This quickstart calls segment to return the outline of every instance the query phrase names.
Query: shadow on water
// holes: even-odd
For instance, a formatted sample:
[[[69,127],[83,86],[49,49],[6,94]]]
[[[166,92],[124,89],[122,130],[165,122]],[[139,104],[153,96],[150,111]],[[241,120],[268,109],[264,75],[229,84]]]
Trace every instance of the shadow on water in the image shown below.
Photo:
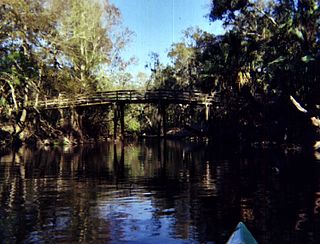
[[[301,154],[288,155],[276,150],[256,150],[245,155],[227,150],[217,150],[217,146],[209,143],[145,140],[140,142],[125,145],[108,143],[69,148],[21,148],[17,151],[7,151],[0,158],[0,238],[6,242],[59,242],[124,243],[128,242],[143,243],[225,243],[238,221],[244,221],[259,243],[320,243],[320,162]]]

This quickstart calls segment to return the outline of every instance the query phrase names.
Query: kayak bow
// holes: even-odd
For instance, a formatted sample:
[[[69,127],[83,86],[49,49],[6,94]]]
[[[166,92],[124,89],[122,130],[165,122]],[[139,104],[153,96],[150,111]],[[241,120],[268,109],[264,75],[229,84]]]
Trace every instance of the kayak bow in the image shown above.
[[[245,225],[244,223],[240,222],[239,222],[236,228],[232,234],[227,242],[227,244],[257,244],[257,242]]]

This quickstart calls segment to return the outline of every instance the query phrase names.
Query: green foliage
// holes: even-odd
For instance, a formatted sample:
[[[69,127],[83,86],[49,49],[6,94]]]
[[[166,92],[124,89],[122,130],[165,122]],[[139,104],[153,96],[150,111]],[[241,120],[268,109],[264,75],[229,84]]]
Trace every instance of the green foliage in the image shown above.
[[[219,19],[223,19],[224,17],[229,18],[235,17],[234,16],[234,11],[240,10],[242,8],[247,5],[249,1],[247,0],[213,0],[212,2],[213,6],[210,15],[211,20],[215,21],[215,20]]]
[[[57,96],[62,93],[68,96],[114,88],[116,84],[113,80],[122,77],[121,85],[126,87],[130,78],[125,70],[132,60],[126,61],[121,58],[121,52],[129,40],[132,33],[121,26],[121,16],[119,10],[107,0],[102,1],[98,0],[89,1],[83,0],[1,0],[0,6],[0,119],[10,120],[18,129],[14,133],[22,133],[27,116],[21,117],[21,111],[32,101],[37,101],[49,97]],[[85,113],[82,117],[94,115],[95,121],[100,121],[99,116],[105,116],[94,111]],[[51,121],[53,126],[58,126],[57,121]]]
[[[121,54],[132,33],[121,26],[121,16],[119,10],[108,1],[64,0],[1,0],[0,8],[0,116],[15,122],[19,120],[18,116],[30,100],[34,101],[49,96],[55,96],[62,92],[72,96],[77,94],[114,89],[127,89],[136,88],[135,79],[144,80],[145,84],[139,84],[145,89],[174,89],[194,91],[199,90],[209,93],[219,92],[222,97],[221,114],[232,117],[232,111],[239,111],[231,106],[232,102],[236,103],[238,97],[244,94],[251,102],[257,93],[266,101],[294,96],[306,105],[320,104],[320,57],[319,53],[320,47],[320,13],[319,0],[286,0],[282,1],[260,0],[212,0],[211,20],[222,20],[227,28],[226,34],[216,36],[196,28],[187,29],[181,42],[173,43],[168,53],[171,63],[166,66],[160,63],[158,54],[152,52],[149,67],[152,71],[150,79],[141,73],[137,79],[125,69],[135,60],[122,60]],[[133,131],[140,129],[140,108],[128,108],[131,112],[126,119],[128,130]],[[84,112],[84,116],[94,117],[97,125],[103,120],[99,118],[99,111]],[[155,127],[150,115],[150,127]],[[174,107],[168,113],[174,115]],[[181,106],[181,113],[187,110]]]
[[[135,118],[130,116],[126,116],[125,118],[126,130],[130,133],[139,133],[140,131],[140,125],[139,121]]]
[[[244,84],[250,87],[251,91],[263,90],[268,97],[270,90],[283,95],[287,94],[297,95],[307,102],[310,90],[319,88],[319,71],[315,70],[315,66],[319,64],[319,39],[316,38],[319,34],[319,4],[316,0],[308,1],[301,0],[297,1],[290,0],[284,1],[218,1],[212,0],[213,6],[211,13],[211,19],[223,19],[225,24],[229,26],[230,31],[219,37],[213,45],[208,45],[201,56],[202,62],[214,67],[207,69],[208,73],[219,78],[221,84],[228,84],[234,87]],[[246,83],[238,84],[236,77],[242,76],[244,72],[251,75]],[[220,49],[220,54],[216,51]],[[215,64],[214,60],[218,60]]]
[[[121,28],[121,16],[119,10],[107,1],[66,0],[68,1],[57,0],[52,0],[50,7],[52,13],[56,18],[58,35],[52,40],[57,48],[57,60],[61,65],[68,69],[69,80],[74,80],[73,93],[85,93],[112,87],[112,77],[108,77],[119,71],[123,72],[125,68],[131,61],[125,62],[120,55],[121,51],[129,40],[132,33],[126,29]]]
[[[184,40],[178,43],[174,43],[168,53],[173,63],[166,66],[162,65],[154,55],[151,80],[155,88],[190,90],[199,90],[209,93],[219,92],[221,102],[216,110],[215,118],[225,118],[247,124],[249,120],[255,127],[265,114],[257,109],[269,104],[273,104],[278,101],[288,101],[290,95],[297,97],[305,104],[311,108],[320,103],[320,68],[320,45],[320,14],[319,1],[291,0],[280,1],[262,0],[236,0],[228,1],[212,0],[212,7],[210,15],[211,20],[222,20],[227,30],[224,35],[216,36],[197,29],[189,28],[185,33]],[[245,106],[239,108],[239,99],[245,99]]]
[[[125,117],[125,130],[131,134],[138,134],[141,130],[141,122],[140,124],[141,116],[141,112],[143,108],[143,105],[136,104],[138,105],[130,105],[130,106],[126,108]]]
[[[312,61],[315,61],[316,59],[310,55],[305,55],[307,56],[303,56],[301,59],[304,63],[308,63]]]
[[[0,63],[1,97],[6,100],[7,109],[3,110],[3,116],[7,116],[6,111],[10,111],[13,109],[16,111],[24,107],[30,98],[34,98],[39,93],[39,85],[41,78],[41,73],[43,58],[47,51],[42,44],[46,37],[51,33],[48,22],[49,20],[47,13],[42,8],[43,1],[30,1],[30,3],[19,0],[8,1],[8,0],[1,1],[0,16]]]

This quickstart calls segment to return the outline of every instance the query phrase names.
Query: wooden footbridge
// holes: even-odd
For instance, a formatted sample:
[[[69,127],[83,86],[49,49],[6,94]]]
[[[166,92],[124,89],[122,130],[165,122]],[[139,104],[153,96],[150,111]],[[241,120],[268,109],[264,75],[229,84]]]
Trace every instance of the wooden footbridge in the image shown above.
[[[71,108],[107,105],[114,105],[114,135],[116,138],[118,119],[120,119],[121,133],[122,139],[124,135],[124,106],[127,104],[154,104],[158,106],[159,116],[159,135],[164,136],[166,131],[166,106],[173,104],[186,104],[204,106],[205,108],[205,116],[208,120],[209,112],[209,107],[213,104],[218,101],[218,96],[215,94],[211,95],[195,91],[164,90],[148,90],[144,91],[138,90],[117,90],[113,91],[98,92],[94,93],[72,96],[68,96],[61,94],[59,96],[51,98],[45,98],[41,100],[29,103],[28,107],[40,110],[65,109]]]
[[[42,110],[45,109],[53,109],[66,108],[90,106],[109,104],[121,103],[128,104],[148,104],[146,103],[157,104],[161,103],[170,104],[187,104],[206,105],[208,106],[217,100],[217,96],[205,94],[200,92],[195,91],[195,92],[172,90],[148,90],[144,91],[138,90],[117,90],[113,91],[98,92],[89,94],[71,96],[67,96],[63,94],[52,98],[45,98],[37,102],[31,102],[28,107],[35,107]]]

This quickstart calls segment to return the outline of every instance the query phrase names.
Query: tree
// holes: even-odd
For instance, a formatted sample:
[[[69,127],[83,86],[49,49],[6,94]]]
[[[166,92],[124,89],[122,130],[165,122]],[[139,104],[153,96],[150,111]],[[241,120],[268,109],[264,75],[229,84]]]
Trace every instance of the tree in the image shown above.
[[[44,1],[31,1],[15,0],[11,1],[3,0],[0,6],[0,17],[1,21],[0,28],[0,68],[1,117],[12,122],[14,124],[12,133],[15,138],[22,132],[26,119],[26,107],[30,99],[37,99],[43,82],[43,77],[45,62],[50,55],[46,40],[54,31],[51,24],[51,16],[43,7]]]
[[[56,96],[61,93],[73,94],[95,91],[99,88],[106,87],[105,83],[113,83],[110,71],[121,70],[125,74],[124,70],[130,61],[126,61],[121,58],[121,52],[132,33],[121,27],[120,11],[107,1],[45,0],[2,0],[0,4],[0,97],[0,112],[1,120],[13,125],[10,133],[17,139],[26,125],[28,120],[32,120],[36,117],[45,124],[47,129],[41,130],[45,133],[58,126],[57,120],[51,121],[44,121],[41,114],[37,109],[37,101],[47,96]],[[33,116],[28,118],[27,109],[32,104],[35,108]],[[30,123],[30,127],[35,126]]]
[[[210,16],[212,20],[222,19],[229,30],[215,45],[207,48],[204,54],[215,54],[214,47],[226,46],[225,56],[223,69],[231,72],[223,73],[215,70],[209,61],[210,73],[215,75],[220,73],[219,79],[222,84],[229,83],[226,89],[241,90],[245,88],[251,92],[253,98],[257,91],[262,95],[267,103],[261,105],[276,103],[278,107],[285,108],[279,104],[286,104],[290,101],[289,97],[297,97],[317,114],[315,104],[319,104],[319,82],[320,74],[318,69],[319,63],[319,20],[319,1],[292,0],[276,1],[243,1],[239,0],[229,1],[222,1],[212,0],[213,6]],[[290,118],[290,113],[288,109],[282,111],[281,116],[286,116],[287,125]],[[205,56],[201,56],[204,60],[208,60]],[[214,55],[218,60],[220,55]],[[256,110],[255,114],[262,113]],[[208,55],[213,61],[212,55]]]
[[[319,33],[319,4],[315,1],[298,1],[289,0],[285,1],[231,1],[234,5],[225,4],[221,4],[221,1],[213,1],[213,7],[211,14],[211,19],[224,19],[226,25],[230,26],[232,31],[238,38],[240,45],[237,49],[245,51],[239,56],[243,61],[238,62],[241,74],[250,74],[250,82],[255,85],[260,84],[266,92],[275,89],[280,93],[299,95],[304,99],[306,99],[315,82],[315,75],[318,75],[313,65],[317,64],[319,43],[316,38]],[[216,10],[215,6],[220,6]]]
[[[131,34],[128,30],[120,31],[116,29],[121,25],[120,13],[118,9],[107,1],[65,0],[52,0],[51,7],[57,16],[57,27],[59,34],[55,40],[53,40],[60,52],[59,61],[64,66],[70,68],[72,78],[76,81],[78,85],[74,87],[74,92],[79,93],[96,91],[100,82],[111,80],[104,78],[107,77],[107,70],[124,64],[121,59],[120,53],[129,39]]]

